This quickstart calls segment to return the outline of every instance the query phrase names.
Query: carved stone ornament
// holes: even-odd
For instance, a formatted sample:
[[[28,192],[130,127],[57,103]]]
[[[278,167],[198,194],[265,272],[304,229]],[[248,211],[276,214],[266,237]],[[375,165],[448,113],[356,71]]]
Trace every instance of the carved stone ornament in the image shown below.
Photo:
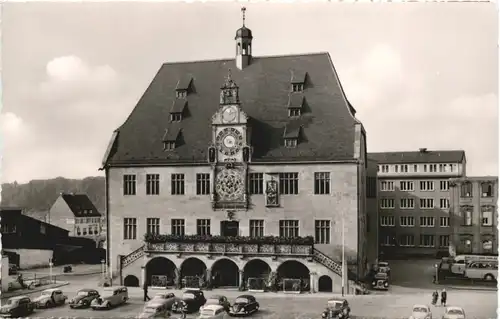
[[[278,186],[276,181],[275,180],[271,180],[266,182],[266,206],[270,206],[274,207],[279,205]]]
[[[235,169],[223,169],[218,175],[216,181],[216,187],[217,199],[223,201],[231,201],[242,200],[245,189],[244,180],[242,175],[240,171]]]

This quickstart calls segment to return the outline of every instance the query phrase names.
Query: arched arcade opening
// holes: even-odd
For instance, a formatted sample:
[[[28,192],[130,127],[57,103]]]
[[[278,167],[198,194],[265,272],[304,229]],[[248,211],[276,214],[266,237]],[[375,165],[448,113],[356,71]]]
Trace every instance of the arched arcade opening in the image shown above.
[[[211,274],[213,279],[212,284],[214,288],[223,287],[239,287],[239,268],[235,262],[229,259],[224,258],[218,260],[214,263],[212,267]]]
[[[176,266],[172,261],[165,257],[155,257],[148,262],[146,266],[146,282],[148,286],[157,286],[161,287],[174,284],[176,275]]]
[[[328,276],[324,275],[320,277],[318,283],[318,291],[321,292],[332,292],[333,290],[333,284],[332,279]]]
[[[202,283],[206,280],[206,272],[207,268],[204,262],[199,259],[195,257],[192,257],[185,259],[180,268],[180,273],[183,287],[188,287],[193,288],[200,287]]]
[[[133,275],[129,275],[124,278],[124,286],[129,287],[139,287],[139,281],[138,277],[137,277]]]
[[[262,291],[266,289],[267,284],[271,271],[271,267],[267,263],[260,259],[252,259],[246,263],[243,270],[244,272],[244,280],[248,289],[254,291]]]
[[[298,292],[306,290],[309,290],[310,284],[310,272],[307,266],[300,262],[295,260],[288,260],[279,265],[277,269],[278,289],[291,292]]]

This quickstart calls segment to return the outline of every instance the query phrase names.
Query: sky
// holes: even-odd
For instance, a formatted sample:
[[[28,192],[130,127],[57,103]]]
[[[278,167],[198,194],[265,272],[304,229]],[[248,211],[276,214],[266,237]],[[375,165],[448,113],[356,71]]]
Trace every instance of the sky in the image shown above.
[[[234,33],[241,25],[240,3],[126,3],[53,3],[4,3],[2,11],[2,93],[3,103],[0,124],[2,136],[2,181],[23,183],[32,180],[58,177],[77,178],[100,175],[99,168],[112,132],[122,124],[164,62],[227,58],[234,56]],[[365,127],[369,152],[392,151],[412,151],[424,147],[430,149],[463,149],[467,153],[467,175],[498,175],[498,16],[494,3],[261,3],[246,3],[246,24],[253,32],[253,54],[257,56],[329,51],[347,96]]]

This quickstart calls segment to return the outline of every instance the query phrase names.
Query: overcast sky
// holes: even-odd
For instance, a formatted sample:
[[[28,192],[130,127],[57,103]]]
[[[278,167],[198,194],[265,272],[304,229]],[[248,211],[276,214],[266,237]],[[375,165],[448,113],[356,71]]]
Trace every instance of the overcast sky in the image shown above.
[[[163,62],[233,57],[234,51],[234,32],[241,24],[240,3],[106,3],[3,3],[2,31],[3,79],[3,106],[0,122],[3,134],[3,180],[7,182],[58,177],[78,178],[101,174],[97,171],[113,130],[123,123]],[[416,150],[421,147],[432,149],[465,149],[469,175],[498,175],[498,89],[497,14],[494,3],[418,3],[396,4],[307,3],[285,4],[256,3],[247,5],[247,26],[253,30],[253,55],[268,55],[329,51],[344,88],[367,132],[369,151]]]

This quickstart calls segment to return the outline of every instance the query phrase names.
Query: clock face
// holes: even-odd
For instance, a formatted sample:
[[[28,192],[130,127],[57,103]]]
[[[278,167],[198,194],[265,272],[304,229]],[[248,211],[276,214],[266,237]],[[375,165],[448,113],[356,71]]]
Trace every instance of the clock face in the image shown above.
[[[241,149],[243,145],[243,136],[240,131],[234,128],[225,128],[219,132],[216,137],[216,144],[219,151],[223,154],[227,156],[232,156],[238,153]]]
[[[237,115],[237,110],[233,107],[229,107],[225,108],[222,114],[222,118],[225,123],[234,121]]]

